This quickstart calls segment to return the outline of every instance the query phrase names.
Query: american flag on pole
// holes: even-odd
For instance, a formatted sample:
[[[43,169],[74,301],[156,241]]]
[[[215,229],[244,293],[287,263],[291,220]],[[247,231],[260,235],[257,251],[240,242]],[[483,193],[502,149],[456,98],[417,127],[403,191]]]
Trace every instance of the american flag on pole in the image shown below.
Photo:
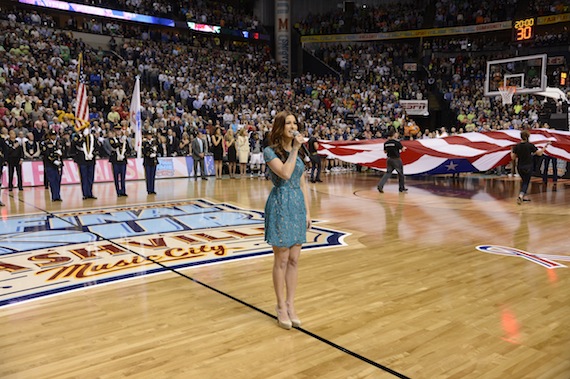
[[[135,149],[137,153],[137,158],[141,158],[142,154],[142,130],[141,111],[140,88],[140,81],[139,76],[136,76],[136,80],[131,101],[130,108],[130,123],[131,127],[135,132]]]
[[[407,150],[401,154],[405,175],[424,174],[428,175],[486,171],[499,166],[505,165],[511,161],[510,153],[513,146],[521,142],[519,130],[505,130],[480,133],[474,132],[437,139],[426,139],[411,141],[401,141]],[[385,140],[378,140],[332,142],[328,141],[320,141],[319,154],[351,163],[378,169],[385,170],[387,158],[383,148]],[[570,162],[570,132],[547,129],[535,129],[531,131],[530,142],[541,148],[550,140],[551,144],[547,147],[545,153],[550,156]]]
[[[86,79],[85,75],[83,71],[83,55],[81,52],[79,56],[78,71],[78,76],[76,96],[75,113],[75,130],[80,131],[88,126],[89,126],[89,108],[86,85]]]

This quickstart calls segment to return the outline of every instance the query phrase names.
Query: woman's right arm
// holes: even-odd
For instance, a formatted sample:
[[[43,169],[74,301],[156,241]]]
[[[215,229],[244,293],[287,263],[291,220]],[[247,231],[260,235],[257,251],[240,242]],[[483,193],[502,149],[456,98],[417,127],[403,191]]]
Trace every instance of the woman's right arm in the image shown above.
[[[277,157],[268,162],[267,163],[273,173],[274,173],[283,179],[286,180],[290,179],[291,175],[293,172],[296,164],[296,160],[298,156],[298,148],[293,148],[287,159],[284,163]]]
[[[295,167],[299,149],[304,141],[303,135],[299,134],[295,137],[293,146],[288,158],[284,163],[277,157],[276,157],[268,162],[267,163],[271,170],[277,175],[285,180],[289,180],[295,168]]]

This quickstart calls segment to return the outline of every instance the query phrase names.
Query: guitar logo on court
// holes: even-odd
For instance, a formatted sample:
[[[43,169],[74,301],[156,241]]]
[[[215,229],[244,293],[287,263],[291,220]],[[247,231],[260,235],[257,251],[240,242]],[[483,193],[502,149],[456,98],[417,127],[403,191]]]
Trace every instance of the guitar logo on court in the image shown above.
[[[271,254],[271,247],[264,242],[264,223],[263,212],[241,208],[225,203],[218,204],[202,199],[181,202],[150,204],[128,207],[119,207],[8,217],[0,221],[0,306],[64,292],[137,277],[193,267],[199,265],[211,264]],[[303,245],[303,250],[345,245],[344,239],[348,234],[320,226],[316,220],[307,233],[307,243]]]
[[[540,265],[549,269],[564,268],[568,266],[566,266],[555,261],[555,260],[562,261],[566,261],[570,262],[570,256],[556,255],[534,254],[515,248],[509,247],[490,245],[481,245],[476,247],[477,250],[487,253],[507,256],[518,257]]]

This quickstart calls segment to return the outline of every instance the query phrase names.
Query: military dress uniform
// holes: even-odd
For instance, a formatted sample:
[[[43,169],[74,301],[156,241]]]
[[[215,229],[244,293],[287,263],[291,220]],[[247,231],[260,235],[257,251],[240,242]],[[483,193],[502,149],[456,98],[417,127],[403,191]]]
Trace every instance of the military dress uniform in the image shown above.
[[[42,153],[45,166],[44,165],[45,175],[46,175],[51,193],[51,201],[62,201],[60,193],[62,174],[64,164],[62,159],[63,151],[61,142],[57,139],[48,138],[47,140],[42,141],[40,148]],[[53,129],[49,133],[50,136],[56,136],[57,134]]]
[[[125,187],[126,171],[128,161],[127,158],[131,152],[131,148],[126,136],[122,136],[109,138],[109,143],[112,149],[109,161],[112,165],[115,186],[118,197],[127,196]]]
[[[13,182],[14,170],[17,175],[17,184],[19,190],[23,190],[22,169],[22,164],[24,156],[23,147],[17,140],[6,139],[5,143],[7,147],[6,160],[8,164],[8,183],[9,191],[13,191]]]
[[[156,194],[155,189],[155,179],[158,162],[157,152],[158,150],[158,145],[157,141],[153,138],[149,139],[145,138],[142,143],[143,166],[145,167],[145,174],[147,193],[150,194]],[[145,134],[145,136],[152,135],[148,130]]]
[[[91,133],[84,134],[76,134],[73,139],[73,147],[75,152],[74,159],[79,168],[83,196],[83,200],[88,199],[96,199],[92,192],[95,174],[96,157],[98,148],[98,143],[95,137]]]
[[[43,152],[43,145],[47,142],[49,141],[49,135],[51,131],[45,135],[43,139],[40,143],[40,148],[42,159],[44,170],[44,176],[43,178],[44,188],[47,189],[49,188],[47,173],[45,169],[47,166],[47,160],[45,155]]]

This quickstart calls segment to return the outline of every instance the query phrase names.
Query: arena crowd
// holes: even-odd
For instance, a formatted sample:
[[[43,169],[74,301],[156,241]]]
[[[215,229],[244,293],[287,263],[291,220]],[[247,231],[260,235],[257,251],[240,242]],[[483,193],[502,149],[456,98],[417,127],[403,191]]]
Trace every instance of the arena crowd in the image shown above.
[[[232,141],[240,139],[239,148],[249,151],[248,157],[259,152],[276,111],[288,108],[297,114],[307,136],[316,130],[320,139],[337,140],[383,138],[390,127],[398,128],[406,138],[430,138],[452,133],[542,126],[537,120],[544,104],[532,95],[519,96],[513,106],[503,106],[500,98],[483,97],[483,83],[486,59],[503,57],[501,50],[490,56],[471,56],[462,47],[453,58],[431,58],[418,68],[426,73],[422,77],[404,67],[407,62],[417,61],[419,53],[414,45],[381,42],[362,44],[317,46],[311,51],[341,74],[337,76],[319,76],[308,73],[288,82],[265,44],[233,44],[212,38],[180,34],[152,37],[129,25],[138,38],[117,38],[112,48],[116,55],[87,46],[70,31],[53,29],[53,20],[36,12],[6,11],[0,27],[0,130],[3,138],[14,132],[19,140],[31,146],[40,142],[53,128],[69,148],[74,131],[74,107],[79,53],[84,52],[84,71],[89,90],[90,126],[100,145],[99,154],[103,157],[110,152],[106,141],[110,132],[118,126],[126,130],[132,139],[135,135],[129,124],[130,102],[135,76],[141,77],[142,118],[145,130],[152,130],[162,142],[161,156],[191,155],[192,141],[200,130],[204,132],[208,151],[213,151],[212,138],[218,128],[224,136],[223,157],[225,161]],[[454,117],[444,130],[421,130],[405,112],[400,100],[425,100],[435,93],[440,94]],[[445,44],[435,40],[425,47],[434,49]],[[31,150],[25,159],[40,159]],[[453,2],[441,2],[448,7]]]

